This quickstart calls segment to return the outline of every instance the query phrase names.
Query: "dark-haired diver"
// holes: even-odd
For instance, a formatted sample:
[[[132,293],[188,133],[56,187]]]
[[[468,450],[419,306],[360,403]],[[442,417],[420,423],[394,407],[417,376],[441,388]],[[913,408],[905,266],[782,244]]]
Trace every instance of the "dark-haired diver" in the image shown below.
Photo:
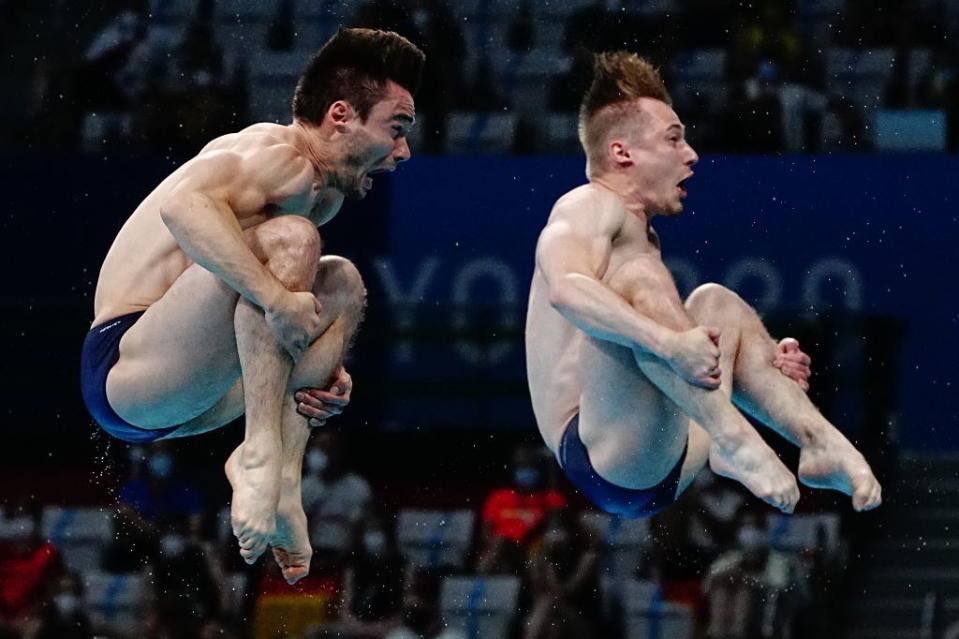
[[[572,482],[602,509],[631,518],[652,514],[671,504],[708,461],[714,472],[737,480],[758,497],[787,513],[792,511],[800,497],[796,479],[738,410],[746,411],[801,448],[798,476],[807,486],[835,489],[851,495],[855,510],[870,510],[881,502],[881,488],[862,455],[819,412],[804,393],[809,362],[794,340],[773,342],[756,313],[735,293],[717,284],[702,285],[683,302],[661,257],[660,242],[649,222],[654,215],[678,216],[697,155],[684,138],[684,130],[656,69],[632,53],[608,53],[595,57],[595,78],[582,103],[579,121],[580,139],[587,156],[588,183],[565,194],[556,203],[538,241],[526,330],[528,375],[534,411],[542,435]]]
[[[322,255],[318,227],[336,215],[345,197],[364,198],[377,172],[390,171],[411,156],[406,137],[414,121],[413,95],[419,82],[424,55],[417,47],[395,33],[351,28],[334,35],[313,58],[295,88],[292,125],[259,124],[216,139],[168,177],[140,204],[119,232],[103,264],[96,289],[94,326],[84,342],[82,361],[83,396],[92,415],[107,432],[126,441],[143,442],[196,435],[219,427],[246,413],[245,439],[228,460],[225,468],[233,489],[230,519],[244,559],[252,564],[270,545],[286,579],[291,583],[307,575],[311,553],[300,495],[301,461],[311,425],[320,425],[348,402],[352,383],[343,366],[344,353],[361,318],[366,294],[360,274],[347,259]]]

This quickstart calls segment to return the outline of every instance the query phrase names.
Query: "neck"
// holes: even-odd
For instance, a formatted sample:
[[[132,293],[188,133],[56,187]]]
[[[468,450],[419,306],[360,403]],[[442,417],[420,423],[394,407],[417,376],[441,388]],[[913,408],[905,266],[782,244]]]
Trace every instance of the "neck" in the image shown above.
[[[640,189],[633,180],[620,173],[606,173],[591,178],[592,183],[610,192],[619,198],[628,212],[640,218],[648,225],[653,214],[648,212]]]
[[[330,150],[333,146],[330,140],[330,135],[323,132],[323,128],[299,120],[295,120],[290,126],[295,134],[295,145],[310,162],[314,169],[316,183],[323,188],[328,188],[334,186],[334,175],[332,169],[335,163]]]

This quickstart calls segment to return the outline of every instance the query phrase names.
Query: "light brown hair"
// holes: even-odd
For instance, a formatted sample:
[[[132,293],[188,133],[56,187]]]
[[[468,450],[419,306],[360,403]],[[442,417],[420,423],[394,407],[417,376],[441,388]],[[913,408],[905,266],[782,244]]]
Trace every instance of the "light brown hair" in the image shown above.
[[[579,139],[587,156],[587,174],[592,176],[593,170],[605,168],[605,149],[607,138],[618,124],[631,117],[642,117],[642,112],[635,103],[641,97],[657,99],[671,106],[672,100],[657,69],[645,59],[631,52],[619,51],[595,54],[593,64],[593,80],[581,103],[578,124]]]

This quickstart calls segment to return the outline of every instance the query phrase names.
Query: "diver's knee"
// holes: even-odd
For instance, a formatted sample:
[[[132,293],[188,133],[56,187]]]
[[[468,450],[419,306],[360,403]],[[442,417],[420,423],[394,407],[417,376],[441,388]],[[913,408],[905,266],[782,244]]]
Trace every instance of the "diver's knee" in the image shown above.
[[[340,256],[332,255],[322,256],[319,262],[314,289],[314,293],[321,301],[325,299],[334,299],[341,300],[347,307],[356,308],[361,308],[365,305],[366,295],[366,289],[362,277],[354,264],[349,260]]]
[[[730,289],[722,285],[710,282],[700,285],[690,293],[685,302],[685,308],[692,317],[698,321],[704,318],[714,317],[717,313],[743,309],[747,306],[740,296]]]
[[[256,227],[254,231],[257,248],[253,249],[260,254],[260,259],[265,259],[269,269],[285,286],[294,290],[308,289],[316,273],[315,269],[320,259],[321,251],[321,239],[315,226],[305,218],[290,215],[274,218]]]

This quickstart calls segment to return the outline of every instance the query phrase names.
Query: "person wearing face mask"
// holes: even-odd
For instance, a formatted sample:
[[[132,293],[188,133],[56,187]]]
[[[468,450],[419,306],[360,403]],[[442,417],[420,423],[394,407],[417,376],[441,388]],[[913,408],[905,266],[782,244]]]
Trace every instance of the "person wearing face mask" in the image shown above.
[[[395,543],[393,533],[379,516],[368,514],[353,528],[351,541],[352,561],[344,571],[340,611],[339,628],[351,636],[382,637],[401,625],[405,584],[404,565]]]
[[[169,526],[183,527],[190,530],[199,530],[204,512],[204,504],[200,493],[193,483],[177,471],[176,464],[169,443],[158,442],[143,449],[132,465],[130,478],[120,487],[117,499],[118,503],[114,518],[116,534],[103,555],[103,568],[110,571],[123,572],[138,570],[146,562],[153,561],[161,550],[159,544]]]
[[[567,503],[564,495],[548,486],[542,450],[536,447],[522,445],[514,452],[510,469],[511,486],[494,490],[487,496],[482,509],[482,551],[476,564],[481,573],[516,572],[521,564],[528,544],[550,511],[563,506]]]
[[[319,568],[333,568],[343,565],[351,547],[351,532],[370,509],[372,502],[372,492],[368,481],[351,468],[345,437],[341,428],[328,426],[314,433],[312,443],[305,456],[304,475],[302,482],[302,500],[309,523],[310,542],[314,550],[313,564]]]
[[[130,480],[121,487],[118,497],[119,502],[133,511],[138,518],[154,523],[164,520],[175,519],[191,520],[201,517],[204,511],[203,499],[196,487],[181,474],[176,472],[174,457],[168,444],[161,442],[149,447],[146,458],[144,475]]]
[[[708,639],[775,639],[789,636],[795,610],[806,597],[806,586],[797,556],[770,548],[769,531],[757,515],[745,514],[736,533],[736,548],[718,557],[711,567],[704,584],[709,620],[707,635]]]
[[[188,521],[201,518],[203,514],[203,499],[196,487],[181,474],[176,472],[176,465],[168,443],[156,443],[150,447],[146,461],[146,476],[129,481],[121,487],[117,499],[122,506],[132,511],[134,515],[150,524],[172,520],[184,520]],[[197,522],[189,522],[195,527]]]
[[[564,506],[548,513],[539,543],[535,544],[527,568],[527,577],[532,588],[534,598],[532,608],[524,623],[524,639],[589,639],[606,634],[602,632],[598,598],[599,576],[598,572],[599,552],[596,541],[590,531],[579,523],[576,511]]]
[[[93,635],[91,624],[84,607],[82,582],[74,572],[65,572],[57,581],[49,600],[44,607],[39,625],[34,632],[27,635],[26,639],[91,639]]]

